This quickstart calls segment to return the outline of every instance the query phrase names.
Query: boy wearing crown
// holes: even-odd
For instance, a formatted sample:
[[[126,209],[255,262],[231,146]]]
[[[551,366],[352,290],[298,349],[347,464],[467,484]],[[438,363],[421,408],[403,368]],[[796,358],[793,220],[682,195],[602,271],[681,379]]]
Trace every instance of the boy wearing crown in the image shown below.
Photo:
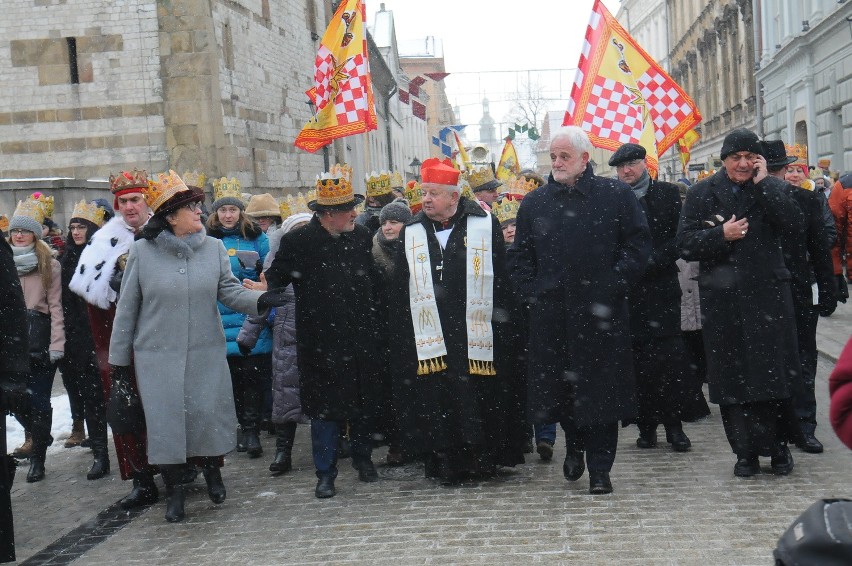
[[[383,207],[393,201],[395,197],[392,190],[391,183],[392,178],[391,173],[386,171],[376,172],[374,171],[366,177],[366,206],[365,211],[358,215],[355,221],[358,224],[366,226],[374,235],[379,229],[380,225],[379,216]]]
[[[112,383],[108,361],[109,345],[120,283],[130,246],[151,215],[144,196],[149,184],[146,171],[134,170],[110,176],[110,190],[114,197],[113,206],[119,213],[98,230],[82,252],[69,288],[86,300],[97,357],[98,367],[105,398],[108,398]],[[156,468],[148,464],[146,434],[142,432],[135,434],[125,434],[113,435],[122,480],[133,479],[132,492],[120,502],[123,508],[128,509],[154,503],[160,498],[153,478]]]
[[[344,422],[349,421],[352,461],[362,482],[375,482],[379,478],[371,459],[372,447],[371,438],[382,397],[379,358],[377,348],[380,333],[374,309],[378,276],[372,256],[372,233],[365,227],[355,223],[356,207],[365,197],[353,193],[348,166],[336,166],[316,182],[316,197],[307,204],[314,214],[306,226],[282,235],[279,248],[265,276],[270,288],[283,288],[292,282],[296,298],[297,355],[300,377],[302,411],[310,418],[313,455],[318,481],[315,491],[317,499],[335,496],[339,431]],[[247,288],[263,288],[261,284],[245,281]]]
[[[522,387],[512,364],[515,343],[513,318],[516,313],[506,269],[503,236],[496,218],[484,211],[476,200],[460,196],[459,173],[449,161],[432,158],[422,164],[422,210],[406,223],[399,237],[403,245],[396,255],[389,296],[390,312],[398,313],[397,323],[390,328],[390,342],[397,346],[397,361],[392,365],[394,392],[405,451],[424,455],[427,475],[449,485],[474,477],[490,477],[500,465],[512,466],[523,462],[524,429],[521,398]]]

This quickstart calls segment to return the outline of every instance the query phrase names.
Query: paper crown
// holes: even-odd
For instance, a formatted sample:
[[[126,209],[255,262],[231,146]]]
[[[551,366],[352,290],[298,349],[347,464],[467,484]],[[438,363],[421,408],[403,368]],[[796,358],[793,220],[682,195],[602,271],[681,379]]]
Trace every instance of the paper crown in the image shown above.
[[[387,171],[383,170],[379,172],[374,171],[366,176],[366,197],[378,197],[391,193],[391,174]]]
[[[39,192],[35,192],[29,197],[32,199],[40,203],[42,207],[45,217],[52,218],[54,211],[54,196],[48,196],[44,194]]]
[[[497,218],[501,225],[501,226],[505,223],[511,222],[516,220],[517,215],[520,205],[521,199],[503,198],[498,204],[494,205],[492,212]]]
[[[403,189],[405,186],[405,182],[402,175],[398,172],[393,172],[390,181],[390,185],[392,189]]]
[[[181,177],[185,184],[189,187],[204,188],[206,180],[206,176],[202,173],[195,171],[190,172],[186,170]]]
[[[4,215],[0,215],[0,232],[8,232],[9,228],[9,219]]]
[[[823,158],[818,160],[817,165],[820,169],[828,169],[830,168],[831,160],[828,158]]]
[[[504,184],[495,178],[493,169],[489,166],[484,166],[471,169],[464,174],[473,192],[480,190],[487,190],[496,188]]]
[[[104,224],[105,210],[96,204],[91,202],[86,202],[84,199],[76,203],[71,215],[70,219],[79,218],[91,222],[100,228]]]
[[[40,225],[44,223],[45,213],[43,203],[31,197],[23,201],[19,201],[12,218],[20,216],[27,217],[36,221]],[[36,235],[40,236],[40,232]]]
[[[413,180],[409,181],[404,191],[404,197],[408,204],[412,214],[416,214],[422,209],[422,199],[421,184]]]
[[[145,193],[146,202],[151,210],[155,213],[161,208],[164,203],[180,193],[186,192],[190,190],[181,178],[173,170],[169,170],[168,173],[158,173],[156,180],[150,181],[148,190]]]
[[[474,197],[470,187],[470,185],[468,180],[463,174],[460,179],[458,184],[461,190],[459,195],[468,199],[473,199]]]
[[[788,157],[796,157],[797,161],[792,164],[795,165],[807,165],[807,146],[800,144],[789,145],[785,144],[786,153]]]
[[[109,179],[110,187],[110,191],[114,194],[133,189],[137,189],[141,192],[147,189],[149,184],[146,170],[140,170],[134,169],[131,171],[123,171],[116,175],[111,175]]]
[[[452,164],[448,158],[442,161],[437,158],[425,159],[421,166],[421,176],[423,185],[424,184],[457,185],[460,173]]]
[[[280,200],[279,207],[281,214],[283,220],[292,215],[300,213],[312,213],[308,206],[308,202],[316,200],[316,190],[311,190],[306,193],[298,192],[295,196],[287,194],[286,198]]]
[[[538,183],[533,179],[528,179],[524,177],[511,177],[503,184],[506,188],[506,193],[516,195],[525,195],[538,187]]]
[[[309,201],[309,206],[332,207],[353,203],[357,204],[364,198],[359,194],[360,199],[355,198],[351,182],[351,174],[352,170],[350,166],[346,165],[335,164],[331,168],[329,172],[325,172],[317,177],[316,186],[316,199]]]
[[[235,178],[227,179],[229,178],[223,176],[219,179],[213,181],[214,194],[213,199],[215,201],[224,198],[234,198],[240,201],[244,201],[241,189],[241,184],[239,180]]]

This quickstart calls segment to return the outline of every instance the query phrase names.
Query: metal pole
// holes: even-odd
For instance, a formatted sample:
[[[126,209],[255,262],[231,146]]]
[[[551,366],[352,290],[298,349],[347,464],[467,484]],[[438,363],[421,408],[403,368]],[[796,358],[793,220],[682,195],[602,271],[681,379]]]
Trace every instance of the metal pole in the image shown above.
[[[761,40],[760,29],[762,22],[760,16],[761,0],[753,0],[752,9],[752,19],[754,48],[755,94],[755,118],[756,122],[755,126],[756,134],[762,138],[764,134],[763,127],[762,86],[761,82],[757,79],[757,73],[760,69],[760,38]]]

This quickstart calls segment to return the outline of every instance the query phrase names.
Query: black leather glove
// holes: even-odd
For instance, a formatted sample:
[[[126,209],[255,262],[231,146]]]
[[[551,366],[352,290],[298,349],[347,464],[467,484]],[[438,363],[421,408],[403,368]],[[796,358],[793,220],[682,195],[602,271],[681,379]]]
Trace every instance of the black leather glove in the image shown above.
[[[120,388],[125,390],[130,389],[131,376],[130,374],[130,366],[119,366],[110,364],[110,373],[111,389]]]
[[[116,268],[110,280],[109,285],[111,289],[117,293],[121,292],[120,291],[121,285],[123,279],[124,271]]]
[[[258,299],[258,311],[262,312],[272,307],[277,307],[287,305],[287,300],[285,293],[286,288],[282,288],[280,289],[274,289],[263,293]]]
[[[836,310],[838,301],[834,293],[832,292],[820,292],[819,295],[818,311],[820,316],[825,317],[829,317]]]
[[[252,348],[245,344],[238,342],[237,341],[237,345],[240,352],[243,356],[247,356],[251,353],[252,349]]]

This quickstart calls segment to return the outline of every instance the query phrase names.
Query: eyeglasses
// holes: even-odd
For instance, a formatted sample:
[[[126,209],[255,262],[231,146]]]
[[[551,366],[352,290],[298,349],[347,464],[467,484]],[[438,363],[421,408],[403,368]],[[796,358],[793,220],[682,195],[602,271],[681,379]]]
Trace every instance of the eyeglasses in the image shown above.
[[[29,233],[30,231],[18,228],[15,228],[10,230],[10,234],[15,235],[22,235],[26,233]]]
[[[193,212],[200,210],[200,203],[196,202],[192,202],[185,205],[183,206]]]

